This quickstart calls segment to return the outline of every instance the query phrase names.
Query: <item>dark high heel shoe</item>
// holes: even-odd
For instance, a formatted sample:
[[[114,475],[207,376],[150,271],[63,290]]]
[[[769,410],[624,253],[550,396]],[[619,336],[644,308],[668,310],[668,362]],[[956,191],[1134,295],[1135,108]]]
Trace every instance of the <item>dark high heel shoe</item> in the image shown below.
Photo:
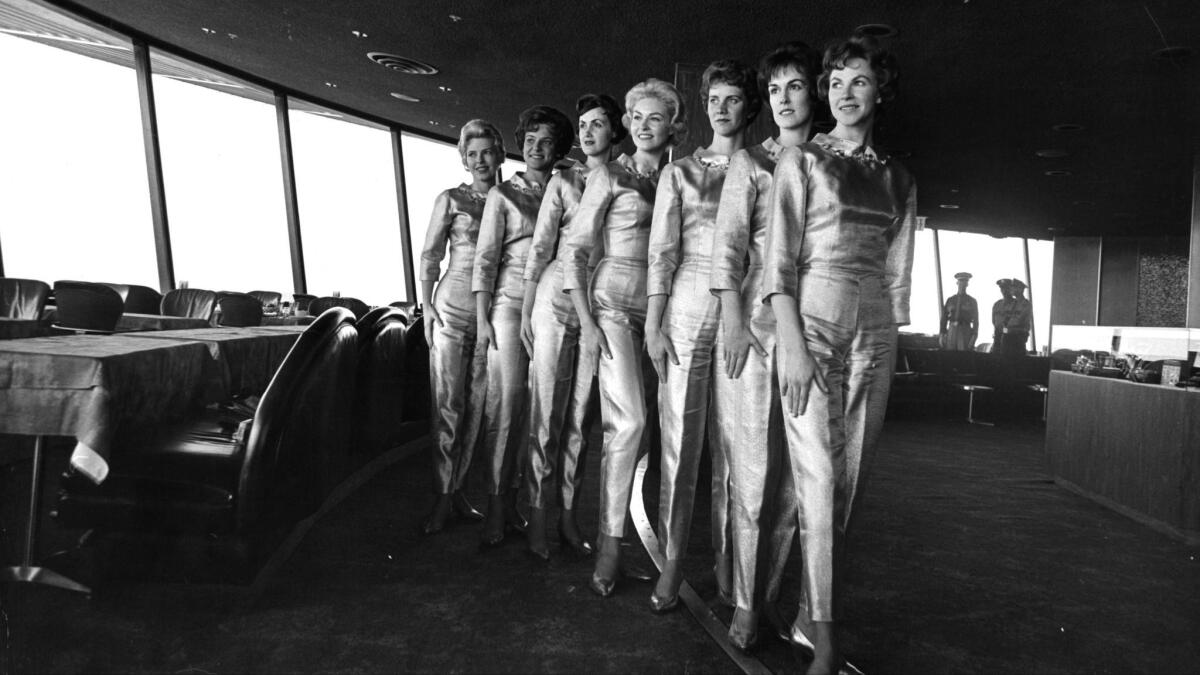
[[[531,546],[526,548],[526,553],[541,562],[548,563],[551,558],[548,548],[544,548],[538,549]]]
[[[753,612],[749,612],[750,629],[746,630],[739,629],[737,621],[739,617],[748,618],[743,610],[735,608],[734,615],[730,623],[728,634],[728,639],[731,645],[744,654],[748,654],[757,645],[759,616]]]
[[[586,540],[582,539],[573,540],[565,534],[560,524],[559,531],[559,540],[562,550],[571,552],[576,558],[589,558],[594,555],[595,550],[591,543]]]
[[[652,593],[649,600],[650,608],[653,613],[658,614],[665,614],[673,611],[678,608],[678,602],[679,598],[678,594],[671,596],[670,598],[664,599]]]
[[[615,589],[616,583],[616,579],[606,579],[593,572],[588,585],[590,590],[601,598],[607,598],[611,596]]]
[[[463,493],[460,491],[452,493],[451,499],[452,507],[457,516],[466,521],[473,522],[479,522],[484,520],[485,516],[472,505]]]
[[[437,522],[436,518],[431,515],[422,522],[420,529],[420,533],[425,536],[430,536],[442,532],[445,527],[445,522]]]
[[[517,507],[517,490],[509,490],[504,496],[502,500],[505,523],[505,530],[508,532],[515,532],[523,534],[528,530],[528,520],[522,515]]]

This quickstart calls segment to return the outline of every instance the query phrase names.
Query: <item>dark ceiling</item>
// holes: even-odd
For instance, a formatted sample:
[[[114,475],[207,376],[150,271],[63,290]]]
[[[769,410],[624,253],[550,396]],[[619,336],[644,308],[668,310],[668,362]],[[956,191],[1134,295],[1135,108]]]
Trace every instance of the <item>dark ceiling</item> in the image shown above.
[[[807,2],[664,0],[646,3],[536,0],[497,2],[450,0],[332,2],[328,0],[54,0],[54,5],[81,13],[85,18],[260,82],[274,83],[284,91],[423,134],[451,138],[465,119],[485,116],[507,129],[524,107],[541,102],[569,111],[580,92],[605,91],[620,97],[632,83],[651,75],[672,81],[677,63],[700,64],[724,57],[752,61],[766,49],[784,40],[802,39],[818,46],[868,23],[892,25],[898,34],[886,39],[902,66],[901,91],[878,129],[877,142],[903,156],[919,183],[920,211],[935,228],[1043,238],[1064,235],[1188,235],[1194,163],[1200,155],[1200,4],[1192,0],[1103,1],[1003,0],[878,1],[812,0]],[[371,61],[367,52],[385,52],[432,64],[440,72],[428,76],[404,74]],[[1192,52],[1176,59],[1155,54],[1166,47],[1182,47]],[[418,98],[419,102],[400,101],[393,93]]]

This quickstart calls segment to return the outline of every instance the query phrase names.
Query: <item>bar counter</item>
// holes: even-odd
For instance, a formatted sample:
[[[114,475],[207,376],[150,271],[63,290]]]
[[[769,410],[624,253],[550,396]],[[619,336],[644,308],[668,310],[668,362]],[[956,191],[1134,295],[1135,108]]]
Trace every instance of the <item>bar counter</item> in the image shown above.
[[[1050,375],[1046,449],[1049,468],[1058,483],[1166,533],[1193,543],[1200,543],[1200,391],[1057,371]]]

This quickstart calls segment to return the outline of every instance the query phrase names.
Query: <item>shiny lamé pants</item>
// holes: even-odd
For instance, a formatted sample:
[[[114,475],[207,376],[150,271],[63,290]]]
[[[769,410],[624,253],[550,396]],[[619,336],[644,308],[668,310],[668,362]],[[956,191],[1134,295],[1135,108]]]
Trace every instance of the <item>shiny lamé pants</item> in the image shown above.
[[[486,487],[489,495],[497,495],[519,486],[519,477],[514,475],[515,468],[524,464],[523,458],[528,434],[527,405],[527,388],[529,373],[529,359],[520,337],[521,311],[523,292],[522,265],[502,265],[498,272],[490,319],[497,345],[487,350],[486,392],[483,410],[483,448],[486,465]]]
[[[433,404],[431,419],[431,434],[433,441],[433,476],[435,493],[446,494],[462,489],[479,436],[486,381],[486,354],[476,350],[476,322],[475,299],[469,288],[470,275],[451,272],[445,274],[438,285],[433,303],[444,325],[434,328],[433,343],[430,347],[430,381]]]
[[[598,265],[591,284],[592,311],[612,354],[611,360],[600,355],[598,372],[603,438],[600,485],[600,533],[615,538],[623,537],[636,464],[643,444],[647,421],[646,390],[643,378],[643,349],[646,306],[646,262],[642,260],[606,257]]]
[[[574,509],[583,471],[583,457],[594,416],[592,412],[594,377],[576,377],[580,361],[579,349],[580,323],[570,296],[563,292],[562,267],[556,259],[546,268],[539,283],[532,315],[534,350],[530,371],[529,454],[526,479],[531,507],[545,509],[552,505],[556,478],[559,483],[562,508]]]
[[[840,614],[840,585],[847,527],[858,490],[860,478],[873,455],[883,423],[896,350],[897,330],[892,322],[892,308],[877,279],[813,274],[802,276],[800,309],[805,342],[827,384],[828,394],[812,387],[806,412],[798,416],[784,415],[793,479],[799,501],[798,516],[803,565],[803,586],[809,619],[813,621],[834,621]]]
[[[783,428],[783,414],[775,366],[775,328],[770,308],[753,297],[745,297],[743,308],[765,316],[765,321],[750,320],[748,326],[767,353],[765,357],[750,349],[741,376],[735,380],[726,375],[723,333],[718,335],[712,406],[714,420],[728,459],[729,475],[730,528],[732,535],[733,595],[736,606],[744,610],[758,611],[761,601],[773,602],[778,598],[783,574],[797,529],[797,502]],[[758,583],[764,572],[766,584]]]
[[[725,449],[719,441],[720,435],[708,426],[709,408],[713,371],[713,356],[719,319],[719,304],[709,287],[709,267],[697,261],[685,260],[676,273],[664,314],[664,331],[673,344],[679,364],[666,363],[667,378],[659,387],[658,394],[661,441],[661,474],[659,512],[659,535],[664,558],[677,561],[686,556],[701,456],[706,436],[709,440],[712,471],[712,536],[714,549],[721,556],[730,552],[728,483],[729,477]]]

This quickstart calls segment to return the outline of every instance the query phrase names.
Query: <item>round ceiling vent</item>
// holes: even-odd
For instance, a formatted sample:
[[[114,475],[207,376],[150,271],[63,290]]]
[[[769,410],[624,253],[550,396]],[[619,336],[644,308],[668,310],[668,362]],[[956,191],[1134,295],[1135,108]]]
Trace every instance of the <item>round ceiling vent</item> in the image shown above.
[[[374,62],[385,67],[398,72],[411,75],[433,75],[438,73],[439,69],[430,64],[406,57],[382,52],[370,52],[366,56]]]
[[[898,34],[897,29],[890,25],[881,23],[869,23],[856,27],[854,33],[862,35],[868,35],[878,39],[889,38]]]

